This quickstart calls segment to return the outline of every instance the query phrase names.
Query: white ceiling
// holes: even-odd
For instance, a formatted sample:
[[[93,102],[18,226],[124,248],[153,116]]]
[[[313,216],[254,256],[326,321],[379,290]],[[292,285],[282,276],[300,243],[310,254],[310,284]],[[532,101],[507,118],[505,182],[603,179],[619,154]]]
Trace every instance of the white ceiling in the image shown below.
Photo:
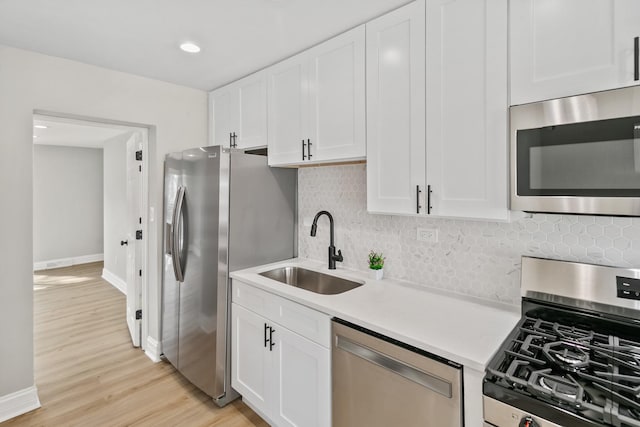
[[[408,2],[407,0],[110,0],[0,0],[0,44],[26,49],[205,90],[210,90],[271,64]],[[187,54],[178,49],[178,44],[188,40],[197,43],[203,48],[200,54]]]
[[[94,148],[103,148],[105,141],[115,137],[132,131],[132,129],[103,124],[55,118],[51,118],[44,116],[34,116],[34,136],[33,140],[34,144]],[[46,129],[35,128],[36,125],[47,126]]]

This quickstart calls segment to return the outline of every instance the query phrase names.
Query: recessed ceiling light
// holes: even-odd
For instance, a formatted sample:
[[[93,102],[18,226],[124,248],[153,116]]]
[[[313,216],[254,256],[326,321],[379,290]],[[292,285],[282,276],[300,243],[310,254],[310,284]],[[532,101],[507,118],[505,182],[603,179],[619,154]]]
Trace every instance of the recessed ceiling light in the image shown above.
[[[196,53],[200,52],[201,48],[197,45],[191,42],[185,42],[180,45],[181,50],[182,50],[189,53]]]
[[[38,138],[38,136],[37,135],[33,135],[33,138]]]
[[[48,127],[49,126],[41,125],[34,125],[34,128],[39,129],[47,129]]]

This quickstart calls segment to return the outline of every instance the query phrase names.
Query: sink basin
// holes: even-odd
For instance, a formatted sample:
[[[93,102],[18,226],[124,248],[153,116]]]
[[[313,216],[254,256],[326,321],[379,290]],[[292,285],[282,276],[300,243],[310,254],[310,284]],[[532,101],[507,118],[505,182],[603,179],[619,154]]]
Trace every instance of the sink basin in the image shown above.
[[[349,280],[298,267],[283,267],[259,273],[260,275],[280,282],[319,294],[332,295],[339,294],[361,286],[363,283]]]

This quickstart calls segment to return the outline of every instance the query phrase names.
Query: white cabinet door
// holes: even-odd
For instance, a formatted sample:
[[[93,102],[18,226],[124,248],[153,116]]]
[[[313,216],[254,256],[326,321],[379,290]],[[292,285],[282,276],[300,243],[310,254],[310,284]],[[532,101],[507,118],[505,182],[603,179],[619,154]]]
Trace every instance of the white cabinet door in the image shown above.
[[[230,145],[231,139],[230,135],[234,132],[236,116],[235,112],[237,103],[235,101],[234,92],[232,86],[226,86],[213,91],[209,94],[210,100],[210,120],[212,120],[211,130],[212,134],[212,145],[221,145],[228,148]]]
[[[260,71],[221,88],[214,90],[209,94],[210,116],[211,121],[212,145],[221,145],[225,147],[244,148],[251,148],[267,145],[267,106],[266,71]]]
[[[231,314],[232,318],[232,383],[232,387],[251,403],[254,408],[263,414],[268,414],[273,402],[269,400],[273,398],[273,387],[271,378],[273,374],[271,368],[271,358],[268,350],[265,346],[265,337],[267,325],[266,319],[232,302]]]
[[[365,113],[364,26],[360,26],[274,66],[268,68],[268,131],[269,165],[276,166],[356,160],[365,159]]]
[[[416,1],[366,24],[366,45],[367,143],[367,207],[370,212],[411,214],[424,213],[424,201],[418,201],[418,188],[423,200],[425,180],[425,1]]]
[[[336,160],[363,159],[366,155],[365,126],[365,27],[362,25],[309,50],[308,79],[308,127],[306,132],[311,143],[311,161],[323,162]]]
[[[267,145],[267,95],[266,72],[263,70],[242,79],[232,84],[237,101],[236,140],[237,148],[251,148]]]
[[[306,148],[306,136],[304,130],[306,126],[307,95],[307,85],[306,56],[301,54],[270,67],[267,72],[268,90],[268,165],[281,165],[298,163],[307,158],[307,150],[303,146],[303,139]]]
[[[507,0],[427,0],[426,13],[426,51],[427,55],[426,74],[426,142],[427,182],[431,190],[431,214],[440,216],[482,218],[503,220],[508,218],[507,167],[508,163],[507,138]]]
[[[276,426],[305,427],[329,427],[331,423],[331,413],[330,406],[331,388],[330,353],[328,348],[324,348],[313,342],[276,324],[273,334],[275,345],[273,349],[273,370],[277,376],[274,393],[277,397],[271,418]]]
[[[513,105],[639,84],[634,79],[634,38],[640,36],[640,2],[635,0],[510,0],[511,105]]]

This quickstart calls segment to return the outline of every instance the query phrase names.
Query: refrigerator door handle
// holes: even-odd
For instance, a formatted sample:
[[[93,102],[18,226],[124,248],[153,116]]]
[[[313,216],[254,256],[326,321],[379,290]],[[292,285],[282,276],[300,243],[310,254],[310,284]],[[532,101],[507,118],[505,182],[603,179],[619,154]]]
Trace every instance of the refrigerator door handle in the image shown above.
[[[182,242],[186,236],[179,236],[180,231],[179,222],[181,220],[183,208],[185,191],[185,187],[180,186],[176,195],[176,198],[172,222],[172,258],[175,277],[178,282],[183,282],[184,278],[182,260],[181,240]]]

